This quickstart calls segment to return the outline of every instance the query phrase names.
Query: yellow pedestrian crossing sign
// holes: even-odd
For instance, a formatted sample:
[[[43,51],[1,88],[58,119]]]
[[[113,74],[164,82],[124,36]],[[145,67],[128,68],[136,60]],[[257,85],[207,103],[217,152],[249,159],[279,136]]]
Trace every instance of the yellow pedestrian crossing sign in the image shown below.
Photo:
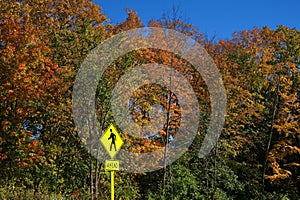
[[[111,124],[100,139],[101,142],[112,159],[113,158],[115,157],[117,153],[120,149],[123,144],[122,138],[120,136],[115,127]]]

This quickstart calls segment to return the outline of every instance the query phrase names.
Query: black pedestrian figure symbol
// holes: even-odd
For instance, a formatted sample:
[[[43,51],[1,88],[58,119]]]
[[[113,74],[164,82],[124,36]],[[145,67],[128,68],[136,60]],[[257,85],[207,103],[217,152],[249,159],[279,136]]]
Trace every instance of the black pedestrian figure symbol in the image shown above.
[[[110,131],[111,133],[109,138],[107,139],[110,140],[111,139],[112,140],[111,143],[110,147],[110,151],[112,151],[112,146],[114,145],[115,152],[116,150],[117,152],[116,148],[115,139],[116,141],[116,136],[112,131],[112,129],[110,129]]]

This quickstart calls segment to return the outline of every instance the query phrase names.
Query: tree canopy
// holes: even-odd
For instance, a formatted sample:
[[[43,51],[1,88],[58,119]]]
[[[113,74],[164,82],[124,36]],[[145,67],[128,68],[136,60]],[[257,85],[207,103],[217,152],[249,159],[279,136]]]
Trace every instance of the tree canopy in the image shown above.
[[[200,114],[196,136],[188,151],[175,162],[156,171],[143,173],[132,173],[116,172],[116,199],[288,199],[295,200],[300,198],[300,30],[282,25],[273,30],[267,27],[256,28],[234,32],[231,39],[215,41],[208,40],[193,26],[174,16],[142,22],[137,12],[130,9],[125,10],[129,17],[119,24],[110,24],[98,5],[89,0],[66,0],[62,1],[38,0],[5,0],[0,2],[0,165],[0,199],[48,199],[55,198],[78,199],[109,199],[110,195],[109,175],[100,162],[88,152],[96,146],[86,149],[84,145],[87,141],[81,141],[72,117],[72,91],[76,75],[82,63],[91,50],[105,40],[123,31],[146,26],[172,29],[181,32],[199,42],[212,58],[221,73],[226,91],[227,101],[225,124],[218,142],[209,155],[203,158],[198,158],[199,148],[207,132],[211,112],[211,99],[207,86],[200,73],[186,60],[171,52],[152,48],[140,49],[129,52],[115,60],[105,71],[96,91],[96,110],[97,118],[103,131],[115,120],[109,103],[112,91],[124,73],[142,64],[161,64],[170,66],[188,81],[197,97]],[[179,97],[167,88],[156,84],[146,84],[135,91],[130,98],[130,115],[137,126],[146,127],[155,122],[150,118],[155,115],[151,107],[156,106],[161,115],[167,116],[158,133],[136,138],[119,128],[120,133],[125,143],[122,148],[129,152],[142,153],[160,150],[165,146],[172,143],[172,138],[179,137],[180,117],[184,114]],[[163,38],[155,38],[163,43]],[[153,163],[162,158],[156,157]],[[92,137],[87,129],[87,136]],[[86,125],[91,125],[89,120]]]

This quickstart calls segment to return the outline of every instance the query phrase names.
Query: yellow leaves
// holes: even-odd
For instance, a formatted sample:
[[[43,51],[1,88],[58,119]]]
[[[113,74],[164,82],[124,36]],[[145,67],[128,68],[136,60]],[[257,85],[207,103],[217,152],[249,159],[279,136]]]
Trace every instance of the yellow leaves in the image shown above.
[[[299,154],[300,156],[300,148],[299,148],[296,146],[290,146],[288,147],[289,149],[289,155],[295,154]]]
[[[15,4],[12,5],[12,9],[13,8],[17,10],[19,10],[21,6],[20,2],[17,1],[13,3]]]
[[[275,174],[273,175],[265,175],[264,179],[265,177],[265,179],[269,179],[271,183],[275,181],[282,180],[286,179],[291,177],[292,173],[288,170],[280,169],[276,170],[274,170]]]
[[[290,169],[293,169],[290,167],[299,167],[300,163],[295,162],[295,160],[291,162],[289,162],[289,158],[291,158],[294,156],[300,155],[300,148],[296,146],[295,147],[291,141],[282,140],[277,142],[274,146],[274,147],[270,152],[269,157],[268,155],[269,166],[272,171],[272,173],[265,176],[265,178],[270,180],[271,182],[281,180],[287,179],[291,177],[293,173]]]
[[[298,163],[293,162],[291,163],[285,164],[282,166],[287,167],[300,167],[300,164]]]
[[[23,83],[31,83],[32,82],[32,78],[28,77],[25,77],[23,81],[25,82]]]

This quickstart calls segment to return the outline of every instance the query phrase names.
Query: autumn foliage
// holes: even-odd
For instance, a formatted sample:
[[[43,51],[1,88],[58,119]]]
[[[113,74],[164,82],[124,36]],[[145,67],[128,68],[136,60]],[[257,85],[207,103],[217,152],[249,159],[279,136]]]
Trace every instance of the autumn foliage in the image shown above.
[[[198,159],[197,154],[210,119],[210,95],[200,73],[189,63],[173,53],[157,49],[140,49],[129,53],[119,58],[106,69],[96,95],[97,116],[103,130],[114,121],[109,103],[112,89],[123,74],[128,70],[145,63],[163,64],[171,66],[188,80],[197,96],[201,113],[197,135],[188,152],[175,163],[159,171],[143,174],[133,174],[118,173],[117,183],[120,189],[116,195],[121,199],[158,199],[162,193],[166,199],[258,199],[299,199],[300,183],[300,31],[294,28],[279,26],[274,30],[265,27],[235,32],[230,40],[209,41],[193,26],[175,17],[149,21],[148,26],[174,29],[190,36],[201,44],[211,56],[222,74],[227,96],[227,110],[226,121],[218,144],[212,153],[206,159]],[[138,12],[127,9],[128,18],[119,24],[110,24],[98,5],[89,0],[68,0],[62,1],[38,0],[0,1],[0,184],[0,199],[9,199],[11,194],[4,192],[19,187],[38,195],[46,191],[50,194],[81,199],[84,195],[88,198],[103,199],[109,195],[109,177],[100,162],[89,155],[78,135],[73,121],[71,99],[74,80],[82,62],[90,51],[104,40],[120,32],[145,26],[138,16]],[[170,138],[176,138],[182,112],[176,95],[167,89],[155,84],[148,84],[135,91],[131,97],[131,110],[132,120],[141,127],[149,126],[151,106],[160,105],[164,114],[171,114],[169,120],[158,133],[145,138],[135,138],[120,130],[122,137],[125,142],[124,149],[137,153],[151,152],[161,149],[170,142]]]

